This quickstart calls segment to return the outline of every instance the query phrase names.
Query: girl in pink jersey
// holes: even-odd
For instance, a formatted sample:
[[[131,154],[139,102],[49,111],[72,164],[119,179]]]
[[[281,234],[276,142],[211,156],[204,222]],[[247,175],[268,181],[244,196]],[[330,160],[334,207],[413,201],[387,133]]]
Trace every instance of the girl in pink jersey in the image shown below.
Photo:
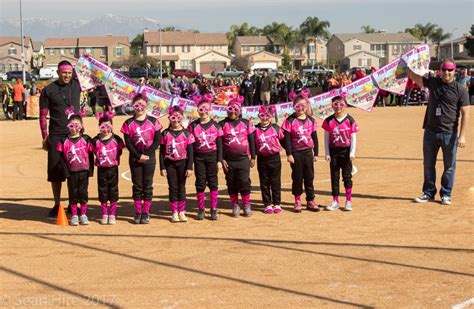
[[[190,124],[187,129],[193,135],[196,142],[194,144],[194,163],[196,180],[195,183],[197,195],[198,211],[198,220],[203,220],[205,216],[205,196],[204,192],[207,184],[210,190],[211,210],[211,220],[218,220],[217,210],[218,192],[218,179],[217,174],[218,170],[222,168],[222,129],[219,124],[212,119],[209,114],[211,110],[211,103],[213,99],[212,95],[208,94],[203,96],[195,96],[193,100],[197,103],[198,111],[200,118]]]
[[[340,171],[342,171],[342,176],[346,193],[346,202],[344,210],[348,211],[352,210],[351,198],[352,194],[352,162],[355,158],[356,144],[356,133],[359,129],[355,121],[351,116],[344,112],[344,108],[346,105],[345,99],[339,96],[332,98],[332,106],[335,113],[324,120],[322,127],[325,131],[325,155],[326,161],[330,162],[331,183],[333,200],[330,206],[325,209],[331,211],[339,209],[339,185]]]
[[[156,158],[155,152],[160,143],[161,131],[162,126],[157,119],[146,114],[146,109],[148,105],[147,99],[143,95],[139,94],[132,99],[132,106],[134,110],[134,116],[126,120],[122,126],[121,131],[123,133],[126,146],[129,151],[129,162],[133,186],[132,188],[135,211],[134,224],[148,224],[150,220],[149,214],[153,195],[153,178],[155,170]]]
[[[101,204],[102,214],[101,224],[116,224],[116,208],[119,194],[118,190],[118,166],[120,163],[120,156],[125,145],[122,139],[113,133],[112,119],[114,115],[113,111],[104,113],[96,113],[96,116],[99,120],[99,128],[100,132],[92,141],[91,148],[95,155],[95,164],[97,167],[98,193],[99,200]],[[107,210],[107,202],[110,201],[110,214]]]
[[[248,217],[251,216],[250,194],[251,190],[250,171],[255,165],[255,150],[254,137],[253,133],[255,129],[252,123],[246,119],[242,119],[241,114],[241,105],[243,101],[243,97],[239,97],[230,101],[227,107],[228,116],[219,123],[223,132],[223,168],[226,175],[226,179],[228,191],[233,209],[232,213],[234,217],[240,216],[240,207],[238,203],[238,194],[241,193],[242,202],[244,209],[244,215]]]
[[[65,168],[64,168],[67,181],[69,200],[69,205],[72,215],[70,223],[72,226],[83,225],[88,225],[89,221],[87,215],[88,191],[89,177],[92,177],[94,168],[93,161],[93,154],[91,150],[91,138],[87,135],[83,134],[84,132],[83,124],[81,115],[73,114],[73,110],[69,115],[67,127],[70,134],[65,138],[60,139],[57,145],[57,151],[61,152]],[[78,202],[80,205],[80,217],[78,217]]]
[[[271,109],[262,105],[258,115],[260,122],[256,127],[255,132],[255,142],[257,158],[257,167],[259,174],[261,192],[265,209],[264,212],[268,214],[277,213],[281,213],[281,162],[280,155],[281,147],[280,142],[284,137],[283,130],[276,124],[272,124],[271,120],[273,116]]]
[[[317,161],[318,151],[317,124],[314,118],[308,115],[309,102],[306,96],[290,94],[293,98],[293,105],[295,112],[291,115],[283,122],[282,126],[285,136],[285,147],[288,161],[292,169],[292,193],[295,197],[294,212],[301,212],[302,208],[301,197],[303,190],[303,183],[306,194],[307,209],[311,211],[320,211],[315,201],[315,196],[313,183],[314,177],[314,162]]]
[[[187,218],[185,214],[186,202],[186,192],[185,188],[186,182],[186,178],[192,176],[193,162],[193,150],[194,136],[182,126],[183,116],[183,111],[181,107],[177,106],[170,107],[169,116],[170,125],[163,132],[160,148],[160,167],[161,175],[167,177],[169,188],[169,198],[172,215],[171,222],[186,222]]]

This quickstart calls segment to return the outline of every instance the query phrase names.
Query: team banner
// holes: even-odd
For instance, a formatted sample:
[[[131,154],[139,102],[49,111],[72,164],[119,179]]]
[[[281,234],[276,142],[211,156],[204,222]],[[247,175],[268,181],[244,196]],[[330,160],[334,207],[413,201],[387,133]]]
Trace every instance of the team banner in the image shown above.
[[[375,102],[379,91],[373,80],[371,74],[354,82],[346,86],[341,88],[341,93],[346,99],[347,104],[370,112],[373,108]]]
[[[108,66],[97,60],[93,58],[88,55],[82,55],[78,60],[75,66],[76,74],[82,91],[88,90],[94,88],[99,85],[104,84],[109,75],[113,70]]]
[[[261,106],[244,106],[246,107],[242,107],[242,117],[249,120],[250,121],[252,121],[255,125],[259,123],[259,119],[258,116]]]
[[[134,96],[139,93],[140,84],[131,79],[127,76],[113,70],[109,75],[109,76],[105,83],[105,87],[111,103],[112,107],[114,108],[131,102]]]
[[[139,93],[145,96],[148,100],[148,104],[147,113],[155,117],[159,117],[166,114],[169,107],[172,103],[173,97],[170,95],[157,90],[149,85],[146,85],[140,88]]]
[[[223,105],[217,105],[213,104],[212,107],[212,116],[215,121],[220,121],[227,117],[227,106]]]
[[[287,117],[294,113],[293,104],[293,102],[288,102],[286,103],[282,103],[273,105],[274,107],[274,112],[276,117],[277,123],[281,125]]]
[[[197,103],[191,100],[190,100],[183,98],[175,97],[173,100],[172,105],[175,106],[180,106],[183,110],[183,114],[184,118],[183,125],[185,127],[187,127],[189,123],[199,118],[199,114],[197,108]]]
[[[402,60],[404,60],[407,64],[409,69],[418,75],[422,76],[429,72],[430,55],[429,46],[427,45],[423,45],[416,47],[411,50],[402,56]]]
[[[341,95],[341,89],[333,89],[328,92],[323,93],[309,99],[310,101],[310,105],[313,111],[313,115],[318,117],[324,119],[332,115],[334,111],[331,104],[334,97]]]
[[[392,93],[403,95],[408,81],[408,76],[409,72],[407,64],[399,58],[397,58],[387,65],[381,68],[372,74],[375,81],[380,89],[385,90]]]
[[[213,87],[214,95],[214,103],[220,105],[227,105],[231,99],[237,97],[238,93],[238,87],[236,86],[226,86],[224,87]]]

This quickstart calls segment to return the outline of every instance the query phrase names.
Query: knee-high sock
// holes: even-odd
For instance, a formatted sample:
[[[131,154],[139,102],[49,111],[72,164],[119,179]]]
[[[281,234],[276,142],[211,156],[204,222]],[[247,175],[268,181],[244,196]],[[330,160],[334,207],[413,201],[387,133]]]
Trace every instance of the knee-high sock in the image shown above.
[[[186,202],[185,200],[183,201],[178,201],[178,212],[184,212],[186,207]]]
[[[216,190],[212,191],[210,193],[211,206],[211,209],[215,209],[217,208],[218,196],[218,191]]]
[[[110,202],[110,214],[111,216],[115,216],[116,210],[117,202]]]
[[[346,201],[350,201],[349,202],[351,201],[352,193],[352,188],[346,188]]]
[[[238,204],[238,195],[236,194],[229,194],[229,195],[231,202],[232,206],[237,206]]]
[[[201,209],[205,209],[205,193],[203,192],[197,192],[197,200],[198,208]],[[212,199],[212,196],[211,197]]]
[[[170,202],[170,206],[171,210],[173,213],[178,211],[178,202]]]
[[[87,203],[81,203],[80,206],[81,210],[80,208],[81,216],[83,215],[86,215],[87,209]]]
[[[142,210],[142,201],[140,200],[134,200],[135,213],[137,214],[141,214]]]
[[[101,205],[102,215],[107,215],[107,202],[101,202]]]
[[[152,202],[153,201],[144,201],[143,206],[143,213],[148,214],[150,213],[150,209]]]
[[[250,194],[245,194],[247,195],[241,195],[243,205],[245,206],[249,206],[250,204]]]

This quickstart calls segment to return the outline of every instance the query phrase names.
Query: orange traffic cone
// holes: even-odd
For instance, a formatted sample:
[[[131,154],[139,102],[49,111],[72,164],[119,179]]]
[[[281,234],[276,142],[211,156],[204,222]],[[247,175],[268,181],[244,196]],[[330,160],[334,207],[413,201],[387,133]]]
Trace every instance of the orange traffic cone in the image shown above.
[[[68,225],[68,220],[63,206],[60,203],[59,207],[57,219],[57,225],[66,226]]]

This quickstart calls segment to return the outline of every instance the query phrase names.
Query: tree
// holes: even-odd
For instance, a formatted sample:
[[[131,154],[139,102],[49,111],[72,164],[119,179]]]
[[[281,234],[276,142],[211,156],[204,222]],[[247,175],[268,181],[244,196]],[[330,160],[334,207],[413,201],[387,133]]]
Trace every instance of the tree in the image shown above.
[[[437,27],[431,35],[430,38],[432,42],[437,44],[437,47],[436,58],[439,60],[441,42],[446,40],[450,38],[452,34],[448,33],[444,33],[444,31],[441,27]]]
[[[361,30],[365,33],[375,33],[376,30],[369,25],[365,25],[361,27]]]
[[[139,55],[141,50],[142,50],[144,36],[143,34],[139,34],[132,40],[131,44],[130,53],[132,55]]]
[[[417,24],[412,28],[406,28],[404,32],[409,33],[420,40],[424,41],[425,45],[428,41],[428,40],[434,32],[438,27],[438,25],[437,24],[427,23],[426,25],[418,24]]]
[[[305,21],[299,26],[303,38],[307,38],[308,36],[317,37],[321,37],[327,39],[328,39],[330,35],[327,29],[331,26],[330,25],[329,21],[321,20],[320,20],[316,17],[307,17]]]
[[[176,31],[180,32],[181,30],[178,29],[173,26],[168,26],[161,29],[164,32],[172,32]]]
[[[472,57],[474,57],[474,25],[471,25],[470,35],[467,39],[466,44],[465,42],[464,46],[468,51],[468,55]]]
[[[248,22],[245,22],[240,25],[232,25],[230,28],[229,32],[225,33],[229,43],[229,50],[231,50],[234,43],[236,37],[239,36],[257,36],[262,34],[262,30],[254,26],[249,26]]]

